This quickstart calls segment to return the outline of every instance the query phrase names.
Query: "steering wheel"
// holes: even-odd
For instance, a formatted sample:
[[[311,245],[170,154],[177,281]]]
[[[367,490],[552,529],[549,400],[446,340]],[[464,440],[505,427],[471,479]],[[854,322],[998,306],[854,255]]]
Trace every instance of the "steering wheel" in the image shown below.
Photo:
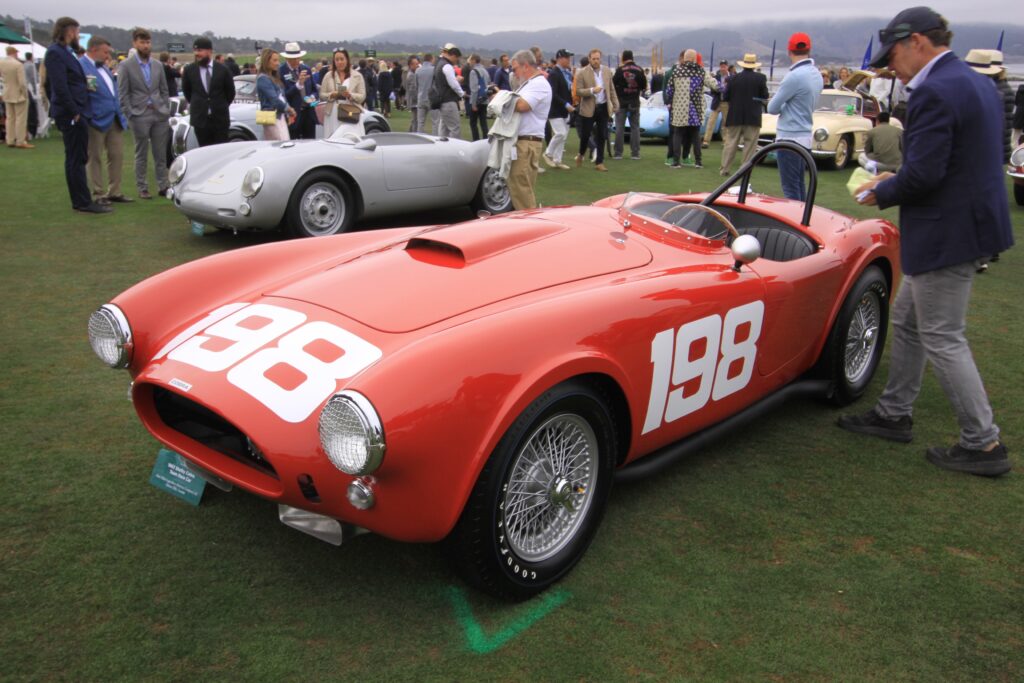
[[[734,239],[740,235],[732,223],[722,214],[715,209],[697,204],[687,204],[683,203],[671,208],[661,216],[661,220],[709,239],[723,239],[727,233]],[[709,216],[712,220],[711,225],[716,221],[726,229],[721,233],[709,234],[706,228],[706,220]],[[684,210],[688,212],[679,222],[669,220],[669,216]]]

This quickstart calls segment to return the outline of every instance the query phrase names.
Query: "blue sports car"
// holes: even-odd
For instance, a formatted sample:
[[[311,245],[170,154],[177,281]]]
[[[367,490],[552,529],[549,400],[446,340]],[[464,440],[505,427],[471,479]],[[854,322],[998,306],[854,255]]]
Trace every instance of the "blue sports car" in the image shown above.
[[[640,128],[642,137],[655,137],[665,139],[669,138],[670,128],[670,122],[669,111],[663,100],[663,92],[659,91],[653,94],[648,98],[641,98],[640,117]],[[711,95],[705,95],[706,106],[705,111],[705,122],[709,119]],[[722,121],[721,116],[716,122],[714,134],[720,136]],[[627,118],[625,131],[628,135],[630,131]],[[615,125],[612,121],[612,131],[615,132]],[[704,128],[702,124],[701,135],[704,135]]]

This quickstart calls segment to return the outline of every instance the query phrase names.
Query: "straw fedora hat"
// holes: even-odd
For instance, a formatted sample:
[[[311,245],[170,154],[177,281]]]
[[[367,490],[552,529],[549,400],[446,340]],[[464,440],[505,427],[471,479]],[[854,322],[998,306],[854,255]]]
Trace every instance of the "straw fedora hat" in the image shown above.
[[[290,59],[301,58],[308,53],[300,48],[299,42],[287,42],[283,51],[280,53],[283,58]]]
[[[743,60],[739,61],[736,65],[742,68],[753,69],[760,67],[761,63],[756,61],[756,55],[753,53],[745,53]]]
[[[964,60],[967,65],[980,74],[989,76],[997,74],[1001,71],[1001,67],[997,65],[992,65],[992,58],[989,50],[977,49],[971,49],[968,53]]]

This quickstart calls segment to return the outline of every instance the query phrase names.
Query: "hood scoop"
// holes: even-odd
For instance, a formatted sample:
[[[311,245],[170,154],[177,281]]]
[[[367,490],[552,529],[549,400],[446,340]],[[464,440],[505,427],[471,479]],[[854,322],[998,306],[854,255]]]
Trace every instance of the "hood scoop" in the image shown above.
[[[573,226],[527,214],[477,220],[420,233],[401,246],[371,252],[264,294],[308,302],[333,310],[380,331],[394,333],[408,332],[495,303],[567,283],[643,267],[652,259],[650,251],[638,240],[619,241],[612,238],[611,231],[621,229],[605,209],[593,209],[581,224]]]
[[[438,230],[410,239],[405,248],[411,257],[419,261],[445,267],[459,268],[477,263],[509,251],[564,232],[568,229],[565,225],[535,218],[522,218],[515,217],[501,220],[473,221]]]

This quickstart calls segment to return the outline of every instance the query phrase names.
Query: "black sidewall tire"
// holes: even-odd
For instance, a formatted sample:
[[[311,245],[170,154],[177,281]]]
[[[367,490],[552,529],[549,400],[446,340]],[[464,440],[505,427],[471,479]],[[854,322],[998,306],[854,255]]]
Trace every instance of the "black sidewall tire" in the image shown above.
[[[845,300],[828,339],[824,358],[827,362],[827,374],[835,385],[831,397],[832,402],[839,406],[848,405],[861,397],[872,380],[880,363],[887,337],[890,301],[890,293],[886,278],[877,266],[869,266],[856,281]],[[880,315],[877,341],[870,360],[870,367],[857,382],[852,383],[847,380],[845,370],[845,347],[848,330],[861,298],[871,290],[879,297]]]
[[[252,141],[252,139],[249,135],[239,130],[235,129],[230,129],[228,135],[228,143]]]
[[[534,401],[516,420],[500,441],[481,473],[455,529],[446,541],[447,549],[456,569],[468,582],[486,592],[504,599],[523,600],[534,596],[565,576],[581,558],[591,543],[603,517],[612,486],[616,444],[613,418],[605,398],[584,383],[568,382],[553,388]],[[552,416],[568,413],[584,418],[593,430],[598,441],[597,476],[591,505],[574,538],[555,555],[539,562],[529,562],[517,556],[513,550],[501,541],[502,510],[505,488],[516,456],[527,440],[540,425]]]
[[[289,232],[296,237],[317,237],[329,235],[315,235],[307,231],[303,224],[301,216],[301,200],[305,192],[314,184],[324,182],[334,185],[340,192],[345,205],[345,216],[341,224],[333,234],[340,234],[348,231],[353,223],[354,204],[351,191],[338,174],[328,170],[322,169],[308,174],[301,179],[294,189],[289,200],[286,217]]]
[[[1016,203],[1020,206],[1024,206],[1024,184],[1019,183],[1015,182],[1013,186],[1013,190],[1014,196]]]

